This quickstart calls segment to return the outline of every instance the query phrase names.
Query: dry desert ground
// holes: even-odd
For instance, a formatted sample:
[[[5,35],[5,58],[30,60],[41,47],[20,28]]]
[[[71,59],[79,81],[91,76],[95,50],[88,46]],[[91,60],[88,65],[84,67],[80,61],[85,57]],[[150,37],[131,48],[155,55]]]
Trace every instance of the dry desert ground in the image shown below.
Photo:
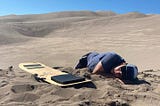
[[[44,14],[16,15],[0,16],[0,92],[0,105],[3,106],[160,106],[160,14],[145,14],[134,12],[123,14],[119,14],[109,11],[100,11],[96,12],[86,11],[67,11],[65,12],[61,12]],[[104,76],[98,75],[90,75],[96,87],[88,86],[62,88],[46,83],[38,82],[31,78],[31,75],[19,69],[18,64],[22,62],[40,62],[52,67],[63,67],[64,70],[75,71],[74,67],[80,57],[84,54],[91,51],[102,52],[113,51],[118,53],[125,58],[128,63],[136,64],[139,69],[139,82],[135,84],[122,84],[118,82],[113,78],[104,78]],[[85,70],[79,70],[83,72]]]

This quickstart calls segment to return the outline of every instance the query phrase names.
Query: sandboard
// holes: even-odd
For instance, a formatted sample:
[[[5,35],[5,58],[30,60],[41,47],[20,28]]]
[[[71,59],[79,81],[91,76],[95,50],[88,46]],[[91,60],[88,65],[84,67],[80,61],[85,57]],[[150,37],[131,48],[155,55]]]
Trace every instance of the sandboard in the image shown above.
[[[32,75],[36,75],[40,78],[43,78],[45,82],[49,82],[48,83],[63,87],[71,86],[74,85],[81,84],[89,82],[91,82],[91,80],[81,77],[77,76],[64,72],[61,71],[57,69],[54,69],[41,63],[37,62],[30,62],[28,63],[21,63],[19,64],[19,68],[22,69],[22,70],[32,74]]]

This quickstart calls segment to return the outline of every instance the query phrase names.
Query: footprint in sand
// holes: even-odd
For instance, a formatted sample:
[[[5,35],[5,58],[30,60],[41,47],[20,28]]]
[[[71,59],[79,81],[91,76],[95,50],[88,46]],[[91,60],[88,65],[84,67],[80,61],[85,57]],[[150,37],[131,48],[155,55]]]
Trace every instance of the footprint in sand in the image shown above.
[[[9,82],[4,80],[3,80],[1,81],[0,82],[0,87],[3,87],[9,84]]]
[[[8,67],[8,69],[0,69],[0,76],[3,77],[10,78],[14,78],[15,76],[15,74],[13,66],[9,66],[11,67]]]
[[[30,91],[36,90],[34,89],[38,88],[34,85],[26,84],[22,85],[14,85],[11,87],[11,91],[15,93],[20,93]]]

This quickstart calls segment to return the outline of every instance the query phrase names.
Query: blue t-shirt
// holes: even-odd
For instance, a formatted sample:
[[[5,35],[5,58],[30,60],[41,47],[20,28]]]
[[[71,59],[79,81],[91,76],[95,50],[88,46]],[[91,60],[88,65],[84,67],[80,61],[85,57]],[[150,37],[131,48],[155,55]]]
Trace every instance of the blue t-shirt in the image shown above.
[[[87,58],[87,66],[91,72],[92,71],[93,71],[95,67],[98,63],[100,61],[101,61],[103,68],[106,73],[110,73],[112,69],[116,67],[126,61],[120,56],[114,52],[99,53],[95,52],[91,52]]]

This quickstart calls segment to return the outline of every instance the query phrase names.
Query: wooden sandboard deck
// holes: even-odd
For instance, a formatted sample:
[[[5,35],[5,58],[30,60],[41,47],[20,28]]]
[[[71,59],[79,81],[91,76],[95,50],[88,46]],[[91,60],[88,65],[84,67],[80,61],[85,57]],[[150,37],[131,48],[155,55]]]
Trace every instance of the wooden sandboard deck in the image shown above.
[[[44,81],[48,82],[48,83],[63,87],[70,86],[74,85],[81,84],[89,82],[90,82],[92,81],[81,77],[75,76],[65,72],[59,71],[61,70],[54,69],[41,63],[37,62],[28,62],[26,63],[21,63],[19,64],[19,68],[23,70],[24,71],[25,71],[34,75],[35,75],[36,73],[39,78],[44,78]],[[63,79],[67,81],[63,82],[63,81],[61,83],[58,81],[56,80],[64,80]],[[75,81],[70,81],[70,77],[73,80]],[[55,80],[53,80],[54,78]]]

